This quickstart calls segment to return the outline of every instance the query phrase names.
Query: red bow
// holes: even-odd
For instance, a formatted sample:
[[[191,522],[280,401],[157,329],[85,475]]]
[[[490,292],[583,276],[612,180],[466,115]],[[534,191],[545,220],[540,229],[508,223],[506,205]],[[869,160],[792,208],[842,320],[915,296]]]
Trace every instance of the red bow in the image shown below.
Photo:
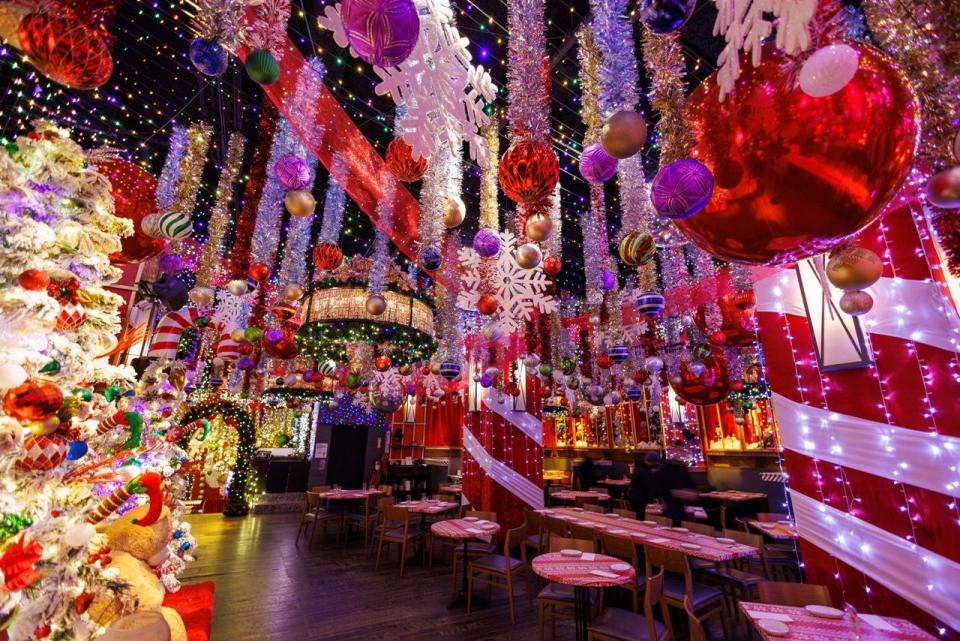
[[[0,569],[4,582],[3,586],[6,591],[11,592],[20,590],[32,584],[41,578],[41,573],[35,570],[33,566],[41,557],[43,549],[41,545],[34,541],[26,542],[24,534],[17,541],[9,546],[0,557]]]

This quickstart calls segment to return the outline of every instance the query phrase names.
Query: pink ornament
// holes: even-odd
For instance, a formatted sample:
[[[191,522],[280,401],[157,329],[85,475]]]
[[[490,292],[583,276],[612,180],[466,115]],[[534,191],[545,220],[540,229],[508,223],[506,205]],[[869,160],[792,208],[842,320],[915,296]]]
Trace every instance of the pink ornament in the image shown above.
[[[340,14],[349,43],[358,57],[371,64],[381,67],[389,67],[399,65],[411,54],[418,40],[419,34],[419,18],[412,0],[344,0],[341,5]]]
[[[280,158],[274,165],[274,176],[278,183],[286,190],[291,191],[308,189],[312,183],[312,178],[310,170],[305,160],[293,154],[289,154]]]
[[[579,164],[580,173],[587,182],[593,184],[600,184],[609,180],[617,173],[618,161],[607,153],[599,143],[595,143],[584,148]]]

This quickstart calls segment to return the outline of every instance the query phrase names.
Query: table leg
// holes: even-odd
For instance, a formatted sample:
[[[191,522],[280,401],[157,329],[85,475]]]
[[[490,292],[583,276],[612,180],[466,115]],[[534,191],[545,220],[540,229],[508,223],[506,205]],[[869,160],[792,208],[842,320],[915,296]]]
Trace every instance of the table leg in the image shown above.
[[[575,586],[574,590],[575,602],[575,628],[576,632],[575,637],[577,641],[586,641],[588,636],[589,614],[589,589],[581,586]]]
[[[461,591],[454,595],[453,599],[447,604],[447,609],[454,609],[466,606],[466,597],[468,589],[468,578],[467,574],[468,570],[468,539],[464,539],[463,546],[463,562]]]

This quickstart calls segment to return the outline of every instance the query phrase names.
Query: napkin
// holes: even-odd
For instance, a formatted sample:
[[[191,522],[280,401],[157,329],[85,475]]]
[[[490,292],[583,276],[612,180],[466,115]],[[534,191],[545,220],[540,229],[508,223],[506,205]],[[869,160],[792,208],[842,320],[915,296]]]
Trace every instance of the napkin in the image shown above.
[[[756,611],[745,609],[745,610],[750,617],[754,619],[766,619],[780,621],[786,623],[794,621],[789,615],[780,613],[761,611]]]
[[[481,530],[477,529],[468,528],[466,531],[469,533],[477,535],[484,533]]]
[[[591,570],[591,574],[602,577],[614,579],[620,577],[617,574],[601,570]]]
[[[581,559],[585,561],[594,561],[596,556],[594,553],[586,553],[582,554]]]
[[[869,614],[859,614],[858,616],[860,620],[877,629],[887,631],[894,631],[897,629],[880,616]]]

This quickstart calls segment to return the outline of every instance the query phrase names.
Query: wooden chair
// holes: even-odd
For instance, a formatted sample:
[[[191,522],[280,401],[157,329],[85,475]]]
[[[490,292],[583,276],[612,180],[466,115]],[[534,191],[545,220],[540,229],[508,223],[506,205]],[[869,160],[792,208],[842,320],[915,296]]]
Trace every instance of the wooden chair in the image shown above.
[[[457,586],[457,578],[458,572],[463,563],[463,543],[450,539],[442,539],[444,545],[452,547],[453,553],[453,585],[455,590]],[[472,540],[467,542],[468,559],[495,553],[497,548],[496,544]],[[466,510],[464,517],[475,517],[482,520],[493,521],[497,521],[497,513],[489,511]]]
[[[551,516],[544,516],[543,521],[544,528],[548,536],[551,540],[555,537],[565,538],[569,536],[569,531],[568,522]]]
[[[583,505],[584,510],[589,512],[598,513],[602,514],[605,513],[605,509],[601,505],[597,504],[588,504]]]
[[[622,517],[629,518],[636,518],[636,512],[631,509],[627,508],[628,509],[620,508],[614,508],[612,511]]]
[[[322,540],[325,540],[326,534],[327,523],[335,518],[335,515],[331,514],[323,509],[321,499],[315,492],[307,492],[304,510],[302,514],[294,546],[298,545],[302,533],[306,528],[311,527],[309,538],[309,544],[312,545],[318,523],[323,523]]]
[[[685,599],[684,603],[684,607],[687,617],[690,634],[689,632],[690,641],[709,641],[709,637],[704,623],[705,619],[698,618],[694,611],[689,599]]]
[[[724,601],[722,590],[694,581],[688,556],[682,552],[646,545],[644,549],[646,573],[648,577],[654,574],[654,567],[659,568],[667,573],[664,582],[663,599],[667,606],[671,606],[682,610],[684,606],[684,600],[689,598],[695,613],[706,618],[712,617],[716,609],[723,615]],[[726,617],[722,618],[725,634],[727,630]],[[668,620],[667,624],[673,634],[672,623]]]
[[[410,516],[409,512],[401,507],[391,506],[386,506],[384,510],[384,520],[380,530],[380,535],[375,568],[379,568],[384,543],[389,546],[392,544],[400,546],[400,576],[403,576],[406,557],[407,543],[413,543],[421,548],[421,552],[425,554],[425,549],[422,530],[415,527],[411,530]],[[402,526],[392,529],[386,526],[392,522],[398,522]]]
[[[621,587],[631,592],[633,600],[633,612],[640,613],[640,594],[645,584],[644,570],[640,566],[640,557],[637,547],[631,539],[602,532],[600,536],[603,553],[623,560],[633,566],[637,574],[636,580],[632,583]]]
[[[777,522],[790,519],[789,514],[783,513],[776,513],[758,512],[757,515],[757,520],[761,522]]]
[[[532,593],[530,584],[525,543],[526,537],[526,526],[522,525],[506,531],[503,541],[503,556],[494,554],[482,556],[470,562],[468,572],[467,614],[471,613],[473,588],[475,581],[494,587],[503,588],[507,591],[511,623],[516,623],[513,587],[514,577],[520,575],[524,577],[529,604],[532,608]],[[512,551],[518,547],[520,551],[520,559],[512,558]]]
[[[394,485],[379,485],[378,490],[388,497],[392,497],[394,490]]]
[[[575,523],[568,523],[569,531],[571,538],[592,540],[595,538],[594,529],[589,525],[583,525]]]
[[[681,526],[693,532],[710,536],[717,536],[717,531],[709,524],[692,521],[681,521]]]
[[[673,633],[669,623],[669,612],[663,597],[665,574],[663,569],[655,575],[651,575],[646,578],[646,588],[644,598],[644,614],[640,615],[629,611],[616,608],[607,608],[588,628],[588,641],[673,641]],[[666,624],[656,620],[654,616],[654,607],[659,604],[662,617]]]
[[[599,497],[590,495],[592,496],[579,496],[575,497],[574,502],[576,507],[580,507],[582,508],[588,505],[594,505],[599,504]]]
[[[536,599],[537,605],[539,640],[544,641],[544,625],[546,616],[551,618],[552,636],[556,637],[555,623],[557,619],[575,619],[574,610],[575,603],[573,587],[551,582],[539,592]],[[592,540],[557,537],[550,537],[548,551],[553,552],[558,552],[565,549],[575,549],[585,552],[594,552],[594,544]],[[592,589],[590,593],[590,600],[591,606],[596,605],[598,590]]]
[[[760,602],[770,604],[802,607],[808,605],[820,605],[834,607],[834,603],[828,588],[825,585],[781,582],[763,582],[758,585],[759,598]]]
[[[671,518],[662,516],[654,515],[647,514],[645,520],[651,521],[656,523],[661,526],[672,527],[673,522]]]
[[[367,496],[362,503],[361,508],[359,512],[350,512],[345,515],[345,522],[348,532],[354,526],[363,531],[364,541],[364,548],[370,544],[371,537],[370,536],[378,521],[379,515],[375,507],[371,496]]]
[[[384,496],[376,499],[376,508],[374,530],[374,541],[378,537],[381,530],[384,526],[385,520],[384,516],[386,507],[395,505],[395,498],[391,496]],[[386,525],[386,529],[395,529],[402,526],[399,522],[391,522]],[[370,551],[370,555],[372,556],[376,547],[371,544]]]
[[[527,537],[525,541],[525,545],[528,550],[532,550],[534,556],[541,554],[545,546],[545,532],[542,515],[531,509],[525,509],[524,514],[524,523],[527,529]],[[530,533],[535,531],[535,535]]]
[[[310,492],[317,493],[321,493],[330,491],[333,487],[330,485],[317,485],[319,486],[314,486],[310,488]]]

